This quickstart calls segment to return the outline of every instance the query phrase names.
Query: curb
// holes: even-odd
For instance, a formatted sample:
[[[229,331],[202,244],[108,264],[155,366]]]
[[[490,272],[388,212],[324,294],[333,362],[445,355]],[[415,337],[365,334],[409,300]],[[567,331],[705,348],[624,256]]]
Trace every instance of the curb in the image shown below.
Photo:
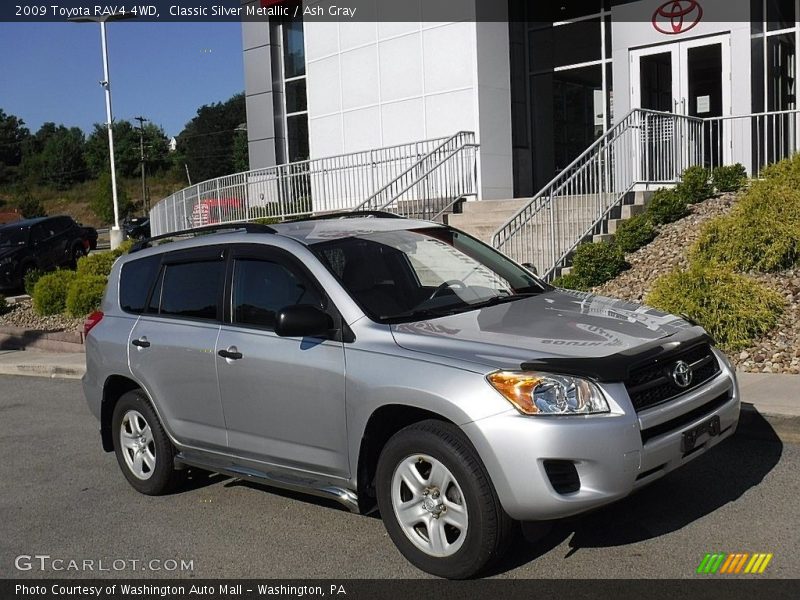
[[[776,437],[782,442],[800,444],[800,415],[773,414],[760,412],[757,407],[749,403],[742,403],[737,433],[755,439],[774,442]]]
[[[42,377],[54,379],[81,379],[86,370],[84,366],[66,366],[35,364],[18,364],[12,365],[0,364],[0,375],[30,376],[35,377]]]
[[[69,353],[84,352],[83,335],[78,331],[47,331],[28,329],[16,327],[0,327],[0,350],[22,350],[35,349],[50,352]]]

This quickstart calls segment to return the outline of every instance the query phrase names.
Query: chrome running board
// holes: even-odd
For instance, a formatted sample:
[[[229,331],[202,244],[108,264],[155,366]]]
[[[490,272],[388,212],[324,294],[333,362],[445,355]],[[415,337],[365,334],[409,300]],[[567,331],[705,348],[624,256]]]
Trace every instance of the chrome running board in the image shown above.
[[[314,478],[312,474],[303,473],[302,477],[282,470],[269,472],[233,464],[223,464],[210,460],[187,456],[181,451],[175,456],[176,465],[194,467],[223,474],[240,479],[253,481],[277,488],[334,500],[338,502],[354,514],[360,514],[357,494],[351,490],[330,484],[330,482]]]

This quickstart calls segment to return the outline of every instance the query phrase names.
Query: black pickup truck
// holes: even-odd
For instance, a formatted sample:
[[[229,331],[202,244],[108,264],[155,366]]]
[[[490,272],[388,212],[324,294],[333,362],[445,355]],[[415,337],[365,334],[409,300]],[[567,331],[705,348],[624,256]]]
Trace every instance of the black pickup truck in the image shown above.
[[[69,216],[55,216],[23,220],[0,226],[0,290],[23,289],[25,274],[34,269],[47,271],[62,267],[74,268],[78,259],[97,246],[97,232],[92,228],[81,227]]]

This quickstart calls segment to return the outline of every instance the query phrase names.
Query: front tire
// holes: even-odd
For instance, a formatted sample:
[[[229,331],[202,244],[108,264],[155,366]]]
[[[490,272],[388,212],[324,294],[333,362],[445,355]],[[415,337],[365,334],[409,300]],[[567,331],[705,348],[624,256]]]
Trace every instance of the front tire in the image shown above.
[[[406,427],[388,441],[379,458],[376,477],[377,501],[387,532],[406,559],[421,570],[444,578],[461,579],[475,576],[503,556],[511,538],[514,523],[501,506],[484,466],[470,442],[459,428],[449,423],[429,420]]]
[[[146,395],[140,390],[133,390],[123,395],[115,407],[112,419],[112,429],[115,452],[119,466],[130,485],[140,492],[147,495],[161,495],[173,491],[183,480],[186,471],[174,470],[174,461],[175,451]]]

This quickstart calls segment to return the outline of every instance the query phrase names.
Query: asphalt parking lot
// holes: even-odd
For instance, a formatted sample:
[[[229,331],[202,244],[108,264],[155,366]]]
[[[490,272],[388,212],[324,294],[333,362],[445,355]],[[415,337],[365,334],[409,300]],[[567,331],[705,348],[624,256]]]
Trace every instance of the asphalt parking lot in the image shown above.
[[[103,454],[93,417],[88,413],[78,381],[0,376],[0,524],[0,577],[124,577],[415,578],[425,576],[401,558],[377,518],[351,514],[331,503],[217,476],[199,478],[188,489],[168,497],[152,498],[137,494],[123,479],[113,454]],[[686,467],[622,502],[586,516],[554,524],[543,538],[539,527],[530,526],[494,574],[500,577],[596,578],[691,577],[706,552],[767,552],[775,555],[764,576],[800,578],[800,445],[782,444],[764,422],[757,437],[736,436]],[[53,571],[54,558],[65,562],[93,560],[94,571]],[[17,561],[17,556],[49,555],[44,571],[40,569],[42,561]],[[191,563],[191,568],[172,570],[172,561]]]

